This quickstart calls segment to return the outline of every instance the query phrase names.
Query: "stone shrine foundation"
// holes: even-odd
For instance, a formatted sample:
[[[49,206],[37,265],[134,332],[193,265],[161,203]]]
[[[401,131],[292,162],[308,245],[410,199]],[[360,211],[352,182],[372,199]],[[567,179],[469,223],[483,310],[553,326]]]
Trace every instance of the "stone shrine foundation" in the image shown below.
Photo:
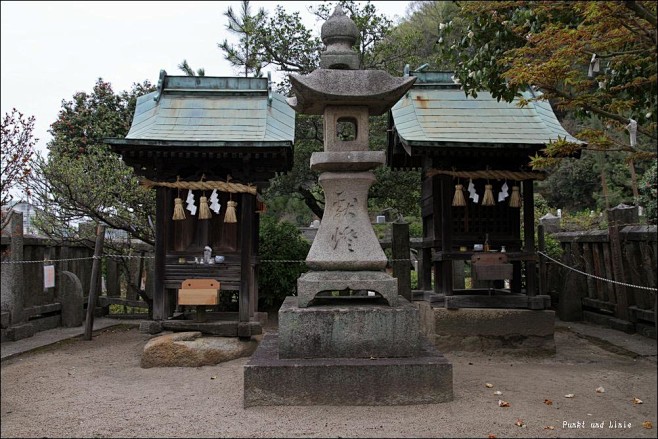
[[[323,305],[306,308],[296,307],[296,297],[288,297],[279,312],[279,334],[266,334],[244,369],[244,406],[291,405],[395,405],[426,404],[446,402],[453,400],[453,382],[452,365],[426,340],[418,334],[418,309],[399,295],[397,307],[365,305]]]

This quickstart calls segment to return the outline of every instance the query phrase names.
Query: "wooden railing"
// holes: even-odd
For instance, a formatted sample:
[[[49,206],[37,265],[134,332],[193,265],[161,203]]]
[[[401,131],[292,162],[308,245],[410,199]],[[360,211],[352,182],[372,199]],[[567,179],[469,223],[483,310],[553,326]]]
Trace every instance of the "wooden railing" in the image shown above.
[[[655,332],[657,244],[656,226],[618,224],[613,217],[608,230],[602,230],[553,233],[552,237],[559,241],[564,255],[557,261],[544,256],[540,257],[540,284],[545,293],[555,296],[559,318],[565,321],[591,320],[630,332],[647,330]]]

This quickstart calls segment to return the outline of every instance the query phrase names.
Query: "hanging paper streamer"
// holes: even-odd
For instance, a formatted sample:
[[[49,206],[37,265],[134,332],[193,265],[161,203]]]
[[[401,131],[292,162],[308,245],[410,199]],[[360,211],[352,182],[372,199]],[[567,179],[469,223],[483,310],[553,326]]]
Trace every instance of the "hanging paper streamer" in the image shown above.
[[[200,197],[199,214],[198,218],[199,220],[204,219],[210,219],[212,215],[211,214],[209,209],[207,197],[203,196]]]
[[[626,127],[626,128],[629,132],[630,137],[629,141],[631,147],[635,147],[637,142],[637,121],[632,119],[629,119],[629,123]]]
[[[51,288],[55,287],[55,266],[53,265],[44,265],[43,269],[44,289]]]
[[[216,189],[214,189],[209,199],[210,203],[210,208],[215,214],[219,214],[221,208],[221,204],[219,202],[218,194]]]
[[[509,195],[508,191],[509,189],[508,185],[506,180],[505,182],[501,188],[501,192],[498,195],[498,202],[501,202],[505,200]]]
[[[190,211],[191,215],[193,216],[196,214],[197,208],[195,204],[194,196],[192,190],[188,190],[188,193],[186,201],[187,205],[186,207],[188,211]]]
[[[230,200],[227,203],[227,208],[226,210],[224,222],[227,223],[235,223],[237,222],[236,213],[237,202]]]
[[[485,190],[483,199],[482,204],[484,206],[492,206],[495,204],[492,189],[492,185],[490,184],[486,184],[485,186]]]
[[[473,202],[477,204],[479,200],[479,196],[476,191],[472,179],[469,179],[469,184],[467,189],[469,193],[469,198],[473,200]]]
[[[463,192],[463,185],[458,183],[455,187],[455,193],[453,199],[452,206],[465,206],[466,204]]]
[[[515,185],[515,186],[512,187],[512,193],[510,198],[509,205],[511,207],[517,208],[521,207],[521,205],[519,187]]]
[[[591,58],[588,71],[588,76],[589,78],[593,78],[595,76],[594,73],[598,73],[600,70],[600,60],[595,53],[593,53]]]

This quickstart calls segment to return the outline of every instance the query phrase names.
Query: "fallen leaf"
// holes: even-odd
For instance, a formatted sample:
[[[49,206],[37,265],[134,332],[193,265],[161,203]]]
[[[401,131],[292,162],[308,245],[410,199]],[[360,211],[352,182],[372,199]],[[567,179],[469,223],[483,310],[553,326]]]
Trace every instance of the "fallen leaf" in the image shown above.
[[[605,389],[601,386],[597,388],[596,387],[596,392],[599,393],[604,393],[605,391]]]
[[[642,426],[646,429],[652,429],[653,427],[653,425],[651,421],[644,421],[642,424]]]
[[[523,421],[524,420],[518,419],[517,420],[515,423],[518,427],[524,427],[526,426]]]
[[[489,434],[488,437],[490,439],[495,439],[498,437],[494,434]]]
[[[501,400],[499,400],[498,403],[499,407],[510,407],[510,404],[508,402]]]
[[[545,426],[544,429],[547,430],[553,430],[556,428],[553,426]]]
[[[488,388],[492,388],[493,386],[493,384],[489,383],[485,383],[485,386]]]
[[[502,395],[502,392],[500,391],[494,391],[493,394],[497,396]]]
[[[572,398],[576,395],[572,394],[567,394],[563,397],[568,398]]]
[[[544,404],[549,405],[549,406],[553,404],[552,400],[548,399],[545,399],[544,402]]]
[[[217,378],[216,376],[211,376],[211,380],[213,380]]]
[[[638,398],[634,397],[632,401],[633,401],[633,404],[643,404],[643,401]]]

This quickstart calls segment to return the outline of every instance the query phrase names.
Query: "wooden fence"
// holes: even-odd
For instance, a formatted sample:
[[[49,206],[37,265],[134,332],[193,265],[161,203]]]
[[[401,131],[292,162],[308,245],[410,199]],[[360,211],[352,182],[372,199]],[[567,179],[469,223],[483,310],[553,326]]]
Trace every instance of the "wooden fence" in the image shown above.
[[[630,332],[655,332],[657,244],[656,226],[624,225],[624,221],[616,221],[612,209],[609,213],[609,230],[573,232],[559,232],[551,235],[560,243],[563,253],[561,260],[552,261],[542,255],[540,267],[540,282],[545,294],[550,294],[557,303],[558,316],[563,321],[589,320]]]
[[[62,278],[62,271],[71,272],[80,280],[85,308],[90,288],[94,249],[92,244],[76,243],[22,235],[22,214],[15,214],[11,225],[4,230],[1,238],[2,272],[2,341],[23,338],[41,330],[50,329],[61,325],[62,299],[65,293],[62,289],[66,284]],[[147,293],[152,286],[152,278],[146,274],[151,273],[152,255],[148,246],[137,247],[136,253],[128,257],[112,256],[106,252],[102,260],[102,276],[98,280],[97,291],[101,291],[102,278],[105,284],[106,294],[99,297],[97,303],[98,315],[107,314],[111,304],[143,308],[148,308],[148,304],[141,298],[153,297]],[[44,278],[44,266],[54,266],[55,278],[55,287],[45,289]]]

